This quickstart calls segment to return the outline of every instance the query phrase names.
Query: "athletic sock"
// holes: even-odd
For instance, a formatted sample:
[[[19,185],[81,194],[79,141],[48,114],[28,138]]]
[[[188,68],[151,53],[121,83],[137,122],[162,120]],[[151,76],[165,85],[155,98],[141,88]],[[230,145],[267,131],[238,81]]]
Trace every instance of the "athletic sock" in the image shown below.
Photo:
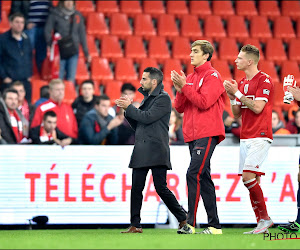
[[[255,204],[254,204],[252,196],[250,192],[249,193],[250,199],[253,210],[254,211],[257,222],[257,224],[260,220],[260,214],[258,208],[259,207]]]
[[[270,219],[268,215],[266,207],[262,190],[260,186],[255,178],[252,179],[244,182],[244,184],[247,188],[249,191],[250,199],[252,199],[254,206],[255,204],[258,208],[259,218],[261,219],[268,220]]]

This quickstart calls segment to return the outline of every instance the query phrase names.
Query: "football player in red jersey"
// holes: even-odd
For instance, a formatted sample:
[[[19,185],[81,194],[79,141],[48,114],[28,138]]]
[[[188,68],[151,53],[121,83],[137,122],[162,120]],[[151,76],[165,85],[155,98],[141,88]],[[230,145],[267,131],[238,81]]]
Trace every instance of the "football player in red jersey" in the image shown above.
[[[274,87],[270,76],[258,70],[259,52],[258,48],[249,44],[242,47],[235,62],[238,69],[244,71],[246,76],[238,83],[234,80],[229,81],[225,79],[224,84],[226,92],[230,99],[232,111],[235,118],[242,117],[242,125],[241,132],[239,173],[242,177],[243,182],[249,191],[250,198],[253,209],[255,213],[258,226],[249,232],[245,232],[245,234],[257,234],[267,232],[268,228],[272,226],[273,222],[268,215],[263,193],[260,184],[260,176],[265,174],[263,168],[271,144],[273,140],[272,129],[272,114],[273,92]]]

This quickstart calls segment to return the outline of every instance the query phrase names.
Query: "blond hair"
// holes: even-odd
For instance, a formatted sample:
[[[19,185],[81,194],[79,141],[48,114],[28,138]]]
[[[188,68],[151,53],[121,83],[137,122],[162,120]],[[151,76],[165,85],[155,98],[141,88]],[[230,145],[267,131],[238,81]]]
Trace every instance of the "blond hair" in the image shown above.
[[[213,46],[212,45],[209,41],[205,40],[196,40],[196,41],[192,43],[191,48],[195,47],[196,46],[200,46],[201,49],[203,53],[203,55],[208,54],[209,54],[209,58],[208,56],[207,61],[210,61],[212,57],[214,50]]]
[[[254,62],[256,64],[258,64],[260,57],[259,49],[256,46],[248,44],[242,47],[240,51],[246,53],[246,55],[250,57]]]
[[[66,85],[64,83],[61,79],[57,78],[58,79],[52,79],[49,83],[49,89],[53,89],[54,86],[58,84],[61,84]]]

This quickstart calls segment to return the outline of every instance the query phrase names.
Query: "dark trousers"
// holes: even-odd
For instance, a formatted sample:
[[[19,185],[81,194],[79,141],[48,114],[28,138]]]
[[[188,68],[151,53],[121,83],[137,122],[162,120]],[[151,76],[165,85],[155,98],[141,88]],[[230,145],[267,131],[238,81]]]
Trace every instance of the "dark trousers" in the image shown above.
[[[186,220],[186,215],[176,199],[173,193],[168,189],[166,179],[167,169],[163,167],[151,167],[147,168],[134,168],[132,174],[131,202],[131,226],[141,227],[140,223],[141,219],[140,214],[142,205],[143,197],[142,193],[144,188],[147,174],[150,168],[152,170],[152,174],[155,188],[157,193],[161,198],[165,204],[172,213],[177,219],[180,222]]]
[[[190,142],[189,143],[189,147],[191,158],[190,166],[189,166],[186,177],[187,177],[188,193],[188,223],[193,226],[197,225],[196,224],[196,216],[200,195],[201,195],[208,218],[208,225],[217,228],[221,228],[218,217],[217,210],[215,188],[214,184],[211,178],[210,169],[210,160],[218,141],[218,137],[206,137]]]

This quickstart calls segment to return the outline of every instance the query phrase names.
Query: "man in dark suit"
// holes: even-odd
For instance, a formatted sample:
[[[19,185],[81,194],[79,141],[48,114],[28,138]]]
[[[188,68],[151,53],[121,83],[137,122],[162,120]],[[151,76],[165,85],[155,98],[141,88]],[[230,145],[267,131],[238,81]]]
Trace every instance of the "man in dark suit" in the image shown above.
[[[139,108],[136,108],[128,96],[124,96],[115,101],[117,105],[125,110],[125,117],[135,131],[135,144],[130,162],[129,167],[133,168],[132,177],[131,200],[131,224],[129,228],[121,233],[142,233],[140,212],[143,198],[142,192],[144,188],[147,174],[151,168],[154,183],[156,191],[161,198],[180,223],[179,227],[187,227],[186,218],[186,214],[176,199],[172,192],[168,189],[166,180],[167,170],[171,169],[168,131],[171,108],[171,101],[169,96],[163,89],[164,87],[162,83],[163,73],[155,68],[149,67],[144,70],[140,83],[142,87],[137,90],[145,96]]]

